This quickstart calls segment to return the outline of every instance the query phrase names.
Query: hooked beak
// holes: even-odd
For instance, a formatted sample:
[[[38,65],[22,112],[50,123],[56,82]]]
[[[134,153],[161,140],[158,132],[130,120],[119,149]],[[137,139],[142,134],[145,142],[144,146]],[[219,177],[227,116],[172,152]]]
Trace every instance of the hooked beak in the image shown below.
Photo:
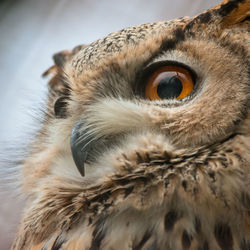
[[[85,170],[84,165],[85,167],[86,162],[93,163],[100,154],[103,151],[111,148],[119,143],[120,139],[119,135],[100,136],[98,137],[92,133],[90,133],[90,130],[87,125],[86,127],[83,120],[76,122],[72,130],[70,140],[70,144],[71,148],[72,156],[77,167],[81,175],[85,177]]]
[[[70,142],[71,150],[74,161],[81,175],[84,176],[85,172],[84,165],[87,159],[88,155],[92,148],[93,138],[90,136],[85,136],[87,132],[86,129],[84,131],[84,127],[82,122],[77,122],[73,128],[71,133]]]

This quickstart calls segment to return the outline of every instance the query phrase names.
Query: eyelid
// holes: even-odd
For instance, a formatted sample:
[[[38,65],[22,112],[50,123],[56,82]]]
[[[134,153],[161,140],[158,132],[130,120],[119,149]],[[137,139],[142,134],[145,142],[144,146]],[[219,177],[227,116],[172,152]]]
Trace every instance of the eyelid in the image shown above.
[[[164,60],[166,61],[159,61],[152,63],[148,65],[142,70],[142,74],[147,75],[148,75],[154,71],[156,69],[163,66],[178,66],[183,68],[190,72],[191,75],[193,80],[195,81],[197,79],[197,75],[195,71],[189,66],[188,65],[181,62],[168,60]]]
[[[157,69],[164,66],[174,66],[181,67],[189,71],[193,81],[196,82],[197,78],[198,78],[196,72],[189,66],[188,65],[178,61],[170,60],[163,60],[161,61],[157,61],[149,64],[142,69],[138,76],[138,80],[135,85],[135,94],[142,97],[143,98],[145,98],[145,94],[143,90],[144,90],[148,77]],[[195,83],[195,87],[193,91],[195,91],[197,87]]]

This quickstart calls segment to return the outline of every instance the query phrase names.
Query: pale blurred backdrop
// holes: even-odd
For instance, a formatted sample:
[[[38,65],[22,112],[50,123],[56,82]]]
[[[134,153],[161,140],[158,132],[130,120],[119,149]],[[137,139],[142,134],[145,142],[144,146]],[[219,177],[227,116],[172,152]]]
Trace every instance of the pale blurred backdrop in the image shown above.
[[[21,147],[26,140],[26,132],[31,132],[35,129],[32,112],[39,108],[40,103],[46,98],[46,80],[41,78],[41,74],[52,65],[51,57],[55,52],[66,49],[70,49],[79,44],[87,44],[112,32],[130,26],[150,22],[171,19],[184,16],[192,16],[218,3],[220,0],[1,0],[0,5],[0,117],[0,152],[4,158],[8,158],[9,152],[5,153],[4,148],[11,146]],[[6,250],[10,248],[23,207],[23,202],[12,194],[11,189],[0,193],[0,250]],[[1,164],[2,169],[8,168],[5,164]],[[9,183],[10,188],[16,183]],[[1,176],[1,180],[5,177]]]

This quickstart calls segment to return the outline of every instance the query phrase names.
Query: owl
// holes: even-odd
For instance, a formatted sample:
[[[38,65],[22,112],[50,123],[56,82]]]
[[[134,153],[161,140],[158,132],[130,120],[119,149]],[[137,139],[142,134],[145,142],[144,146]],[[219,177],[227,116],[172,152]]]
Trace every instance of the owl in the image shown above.
[[[79,46],[70,51],[60,52],[54,55],[54,64],[44,75],[51,74],[45,116],[40,129],[28,149],[28,155],[22,162],[22,189],[27,198],[22,220],[12,249],[31,249],[140,250],[183,250],[187,249],[204,250],[250,250],[250,37],[250,0],[227,0],[193,18],[186,17],[171,21],[146,24],[121,30],[88,45]]]

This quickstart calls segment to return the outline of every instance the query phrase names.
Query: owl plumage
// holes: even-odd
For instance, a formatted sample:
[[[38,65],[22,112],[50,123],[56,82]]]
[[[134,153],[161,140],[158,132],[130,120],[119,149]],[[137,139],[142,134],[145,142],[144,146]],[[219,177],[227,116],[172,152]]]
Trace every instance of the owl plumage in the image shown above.
[[[182,18],[177,20],[141,25],[116,32],[87,46],[78,46],[74,50],[61,52],[54,56],[55,65],[44,74],[52,73],[54,77],[50,80],[46,115],[38,134],[30,146],[29,155],[23,162],[23,191],[27,196],[27,203],[22,221],[12,249],[105,249],[177,250],[181,249],[226,250],[250,250],[250,70],[249,66],[250,28],[250,0],[229,0],[193,18]],[[181,66],[192,72],[195,79],[194,90],[183,99],[171,98],[150,100],[145,93],[146,75],[162,64]]]

